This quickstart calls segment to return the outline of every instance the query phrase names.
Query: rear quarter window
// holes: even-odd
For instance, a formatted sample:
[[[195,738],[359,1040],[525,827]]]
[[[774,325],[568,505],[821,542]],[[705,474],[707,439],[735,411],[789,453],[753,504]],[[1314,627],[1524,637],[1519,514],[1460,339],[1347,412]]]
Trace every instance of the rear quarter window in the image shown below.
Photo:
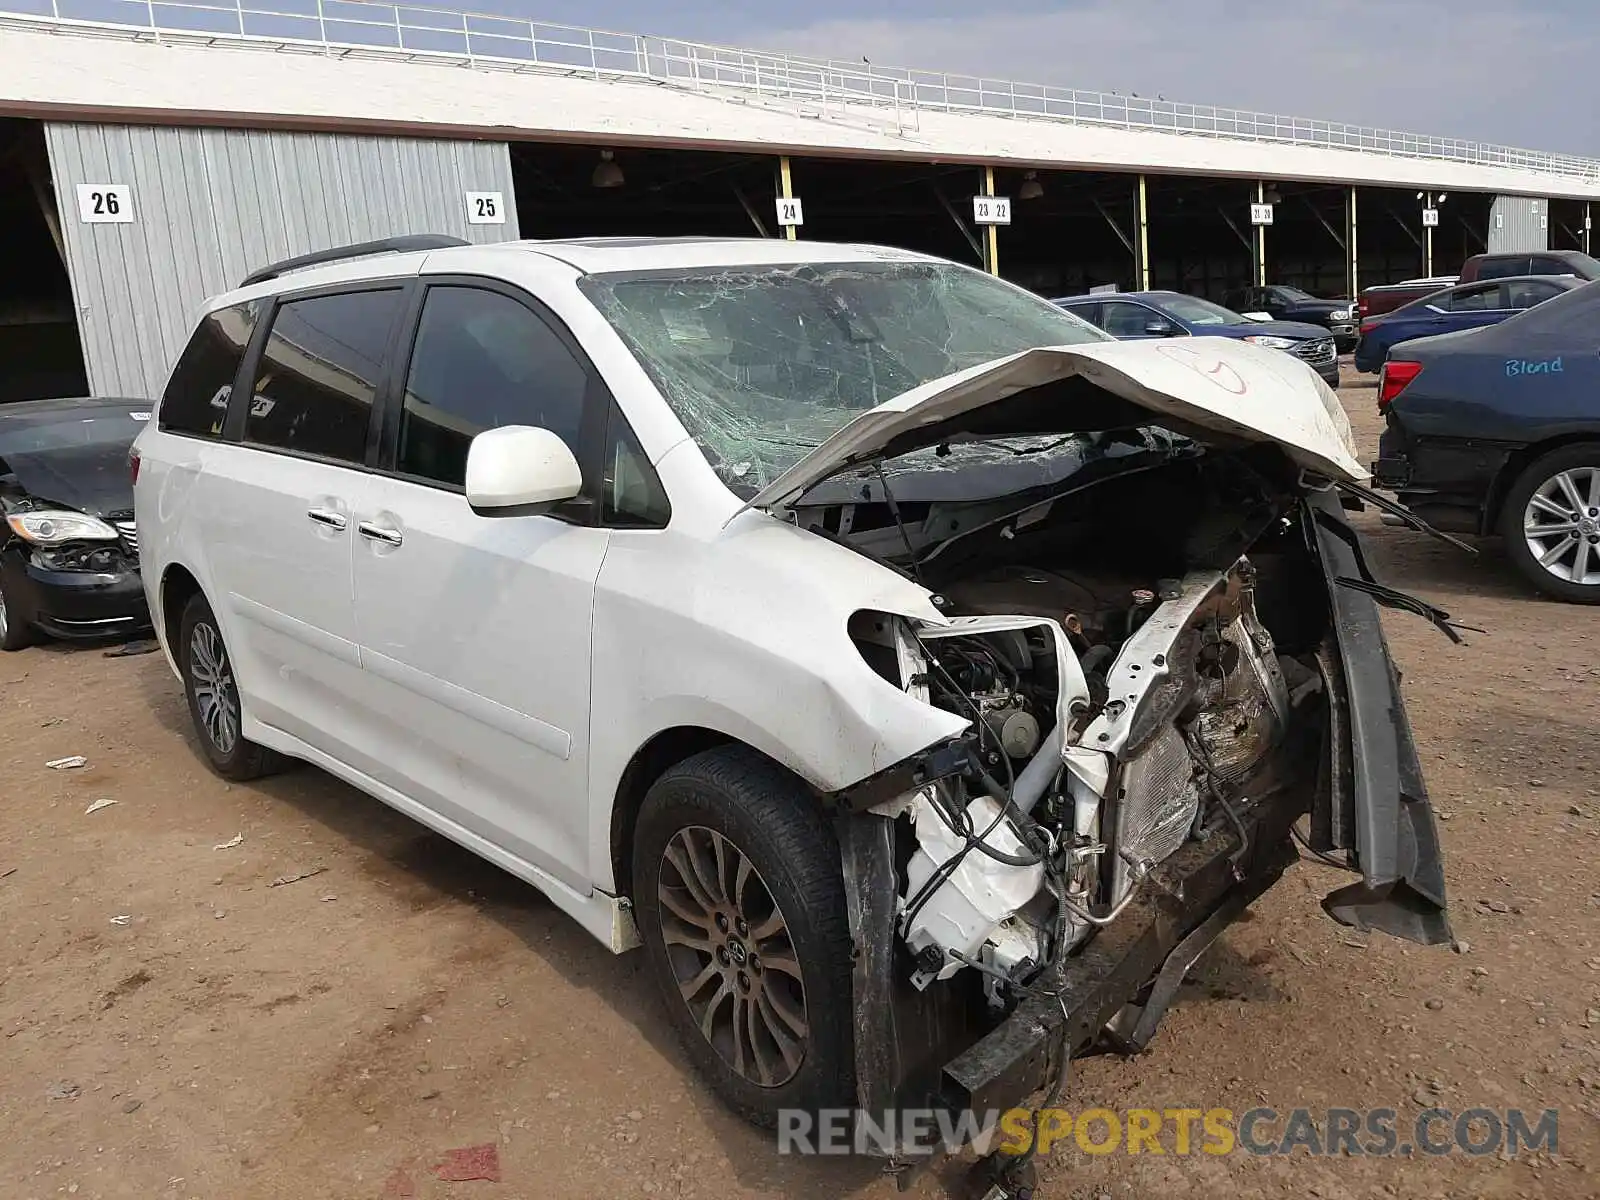
[[[162,431],[201,437],[220,437],[237,371],[266,303],[256,300],[210,312],[200,322],[175,367],[160,402],[157,423]]]
[[[1499,279],[1539,272],[1529,270],[1529,259],[1524,256],[1486,260],[1481,263],[1477,272],[1477,278],[1484,280]]]

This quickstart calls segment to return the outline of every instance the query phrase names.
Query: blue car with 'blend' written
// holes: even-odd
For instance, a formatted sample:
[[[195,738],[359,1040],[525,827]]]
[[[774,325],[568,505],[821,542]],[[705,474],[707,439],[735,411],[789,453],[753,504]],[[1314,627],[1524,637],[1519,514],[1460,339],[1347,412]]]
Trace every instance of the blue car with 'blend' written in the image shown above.
[[[1575,276],[1540,275],[1496,279],[1447,287],[1362,324],[1353,362],[1359,372],[1378,374],[1393,346],[1415,339],[1494,325],[1549,299],[1586,284]]]
[[[1326,326],[1292,321],[1258,321],[1198,297],[1172,291],[1145,291],[1139,292],[1092,294],[1056,299],[1052,302],[1121,340],[1132,340],[1194,336],[1215,336],[1247,341],[1290,353],[1312,367],[1325,383],[1336,388],[1339,382],[1339,364],[1333,336]]]

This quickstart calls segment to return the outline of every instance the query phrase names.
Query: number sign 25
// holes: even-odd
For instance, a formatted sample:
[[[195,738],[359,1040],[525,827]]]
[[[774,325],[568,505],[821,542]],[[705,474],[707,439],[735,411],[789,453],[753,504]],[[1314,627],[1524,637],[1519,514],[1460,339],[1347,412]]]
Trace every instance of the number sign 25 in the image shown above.
[[[467,223],[476,225],[485,224],[504,224],[506,219],[503,193],[498,191],[465,193]]]
[[[134,219],[131,186],[126,184],[77,184],[76,193],[80,221],[84,223],[132,223]]]

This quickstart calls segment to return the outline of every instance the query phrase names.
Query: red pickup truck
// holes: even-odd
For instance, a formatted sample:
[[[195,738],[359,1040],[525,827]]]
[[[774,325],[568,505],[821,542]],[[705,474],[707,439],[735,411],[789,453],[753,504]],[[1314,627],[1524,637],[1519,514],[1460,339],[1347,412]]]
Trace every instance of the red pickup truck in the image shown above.
[[[1414,279],[1395,284],[1370,287],[1361,292],[1358,302],[1358,318],[1363,323],[1375,317],[1386,314],[1408,303],[1453,285],[1460,280],[1455,276],[1443,276],[1423,279]]]
[[[1587,280],[1600,279],[1600,261],[1581,251],[1552,250],[1535,252],[1478,254],[1467,259],[1459,275],[1408,280],[1398,284],[1371,287],[1362,291],[1358,301],[1358,317],[1363,323],[1372,318],[1383,315],[1405,304],[1457,283],[1532,275],[1568,275]]]

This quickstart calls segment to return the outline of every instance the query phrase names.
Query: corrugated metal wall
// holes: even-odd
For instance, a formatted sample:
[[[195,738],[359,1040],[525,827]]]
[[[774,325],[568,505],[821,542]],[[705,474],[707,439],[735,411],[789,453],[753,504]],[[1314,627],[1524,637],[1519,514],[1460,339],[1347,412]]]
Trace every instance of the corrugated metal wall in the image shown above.
[[[1532,252],[1549,249],[1549,204],[1547,200],[1522,197],[1499,196],[1495,199],[1490,216],[1487,237],[1487,250],[1492,253]]]
[[[162,388],[203,298],[236,287],[245,274],[272,261],[333,246],[410,233],[446,233],[483,243],[519,237],[507,144],[280,132],[48,123],[46,137],[91,391],[103,395],[154,396]],[[125,184],[131,188],[131,223],[89,223],[79,212],[78,184]],[[501,192],[505,224],[468,224],[466,192]]]

